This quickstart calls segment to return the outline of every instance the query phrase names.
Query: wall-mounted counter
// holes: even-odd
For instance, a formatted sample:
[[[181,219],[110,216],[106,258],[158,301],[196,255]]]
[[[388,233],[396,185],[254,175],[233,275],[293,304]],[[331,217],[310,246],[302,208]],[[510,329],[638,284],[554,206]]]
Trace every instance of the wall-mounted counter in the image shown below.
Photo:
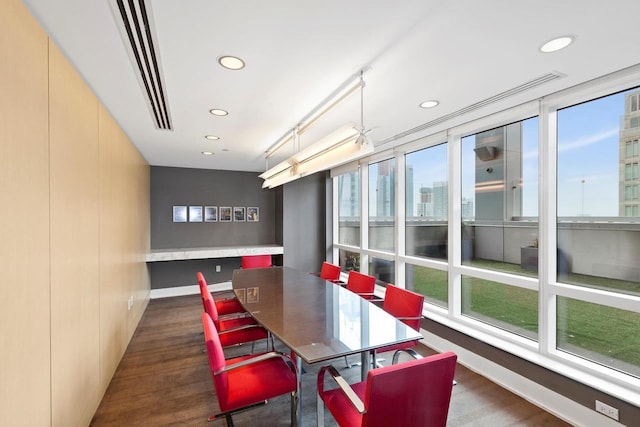
[[[283,246],[273,245],[251,245],[249,246],[230,246],[191,248],[162,249],[152,250],[146,255],[146,262],[172,261],[205,259],[228,258],[241,257],[247,255],[259,255],[264,254],[277,255],[281,255],[285,252]]]

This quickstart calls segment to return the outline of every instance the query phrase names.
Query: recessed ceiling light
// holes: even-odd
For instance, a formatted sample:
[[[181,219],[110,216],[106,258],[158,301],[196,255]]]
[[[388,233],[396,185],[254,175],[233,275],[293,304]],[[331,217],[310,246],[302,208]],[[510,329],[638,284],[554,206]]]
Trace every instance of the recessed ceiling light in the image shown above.
[[[213,109],[209,110],[210,113],[217,116],[225,116],[229,114],[227,111],[220,109]]]
[[[245,64],[243,60],[237,57],[231,56],[222,56],[218,58],[219,64],[223,67],[232,70],[239,70],[245,67]]]
[[[229,149],[225,148],[223,148],[222,151],[225,152],[229,152]]]
[[[202,151],[202,154],[206,156],[209,156],[214,154],[213,152],[207,151]]]
[[[437,106],[438,104],[439,106],[439,101],[435,100],[429,100],[422,102],[419,106],[422,108],[432,108]]]
[[[565,48],[571,44],[574,40],[574,36],[562,36],[553,39],[547,42],[540,47],[540,51],[544,53],[548,53],[557,51]]]
[[[213,135],[207,135],[204,137],[208,140],[219,140],[220,138],[219,136]]]

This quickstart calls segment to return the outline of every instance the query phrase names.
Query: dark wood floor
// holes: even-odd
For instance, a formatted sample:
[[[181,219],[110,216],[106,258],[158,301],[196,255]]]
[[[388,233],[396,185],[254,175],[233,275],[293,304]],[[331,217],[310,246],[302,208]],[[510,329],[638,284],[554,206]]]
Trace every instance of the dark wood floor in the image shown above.
[[[188,426],[207,425],[207,417],[218,410],[204,348],[204,342],[200,320],[202,308],[200,295],[151,300],[90,426]],[[454,387],[447,426],[567,426],[568,424],[458,364],[455,376],[458,384]],[[267,427],[290,425],[289,398],[285,396],[271,400],[266,406],[241,413],[233,417],[236,426]],[[307,426],[315,425],[315,376],[318,366],[306,366],[303,378],[303,423]],[[360,367],[346,368],[343,358],[332,362],[348,380],[358,381]],[[327,412],[324,425],[331,426],[337,425]],[[210,426],[225,426],[225,421],[214,421]],[[421,352],[425,354],[435,353],[430,349],[422,346]],[[239,347],[232,351],[246,353],[248,348]]]

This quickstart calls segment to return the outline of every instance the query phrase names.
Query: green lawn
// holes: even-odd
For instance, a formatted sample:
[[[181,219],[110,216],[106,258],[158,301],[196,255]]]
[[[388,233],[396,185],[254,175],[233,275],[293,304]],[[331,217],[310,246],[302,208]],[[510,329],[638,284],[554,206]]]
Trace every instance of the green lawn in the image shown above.
[[[558,347],[565,350],[636,375],[640,377],[640,314],[567,298],[558,298]],[[464,277],[462,287],[462,301],[463,313],[480,320],[533,339],[537,339],[538,325],[538,297],[537,292],[477,278]],[[425,295],[428,301],[447,307],[447,272],[421,267],[413,266],[414,290]],[[640,294],[640,283],[614,280],[582,275],[570,274],[562,281],[585,286],[617,290],[624,293]],[[535,272],[522,269],[519,265],[474,259],[473,266],[531,276],[536,276]]]

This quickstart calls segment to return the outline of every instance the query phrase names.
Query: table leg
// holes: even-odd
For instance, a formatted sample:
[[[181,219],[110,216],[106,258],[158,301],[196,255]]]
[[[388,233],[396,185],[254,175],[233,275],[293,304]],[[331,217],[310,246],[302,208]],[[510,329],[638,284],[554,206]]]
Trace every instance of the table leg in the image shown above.
[[[366,351],[362,351],[361,354],[361,378],[363,381],[366,380],[370,364],[370,354],[368,350]]]
[[[302,427],[302,382],[301,378],[302,372],[302,358],[297,355],[292,351],[292,356],[295,358],[296,364],[297,381],[298,385],[296,407],[296,426]]]

